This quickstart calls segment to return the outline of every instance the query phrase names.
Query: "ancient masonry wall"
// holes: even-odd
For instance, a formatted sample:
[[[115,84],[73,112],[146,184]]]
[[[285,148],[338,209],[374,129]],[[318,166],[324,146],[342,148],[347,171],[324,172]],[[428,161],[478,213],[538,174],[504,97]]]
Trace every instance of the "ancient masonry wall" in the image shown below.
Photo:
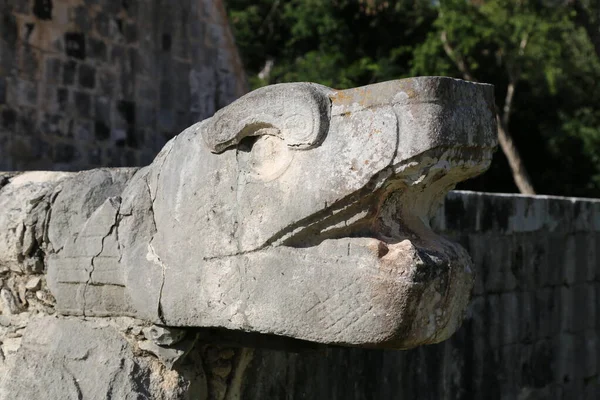
[[[34,398],[51,390],[63,395],[70,390],[87,398],[103,398],[108,388],[120,398],[134,398],[137,394],[153,398],[268,399],[595,399],[599,397],[600,318],[600,201],[539,196],[533,197],[466,192],[451,192],[433,222],[437,230],[461,242],[469,251],[474,261],[477,277],[472,300],[462,328],[449,341],[408,351],[390,351],[308,346],[304,343],[291,344],[270,336],[254,337],[256,348],[242,349],[234,336],[228,338],[219,331],[164,331],[130,318],[53,318],[53,299],[48,293],[42,272],[34,264],[17,274],[4,271],[0,283],[0,372],[5,372],[4,386],[0,385],[0,398]],[[86,380],[99,363],[110,363],[115,366],[95,373],[93,381]],[[40,373],[57,360],[59,364],[49,376]],[[77,340],[78,334],[89,340]],[[39,207],[33,202],[26,207]]]
[[[0,5],[0,170],[78,170],[101,166],[134,166],[149,164],[168,139],[196,121],[206,118],[245,92],[244,73],[228,26],[222,0],[1,0]]]
[[[474,260],[477,276],[473,297],[463,326],[451,339],[443,343],[404,352],[334,348],[319,352],[290,353],[257,349],[245,375],[244,398],[338,399],[596,399],[600,397],[598,373],[600,365],[600,201],[539,196],[500,195],[470,192],[451,192],[434,222],[438,230],[458,241],[468,250]]]

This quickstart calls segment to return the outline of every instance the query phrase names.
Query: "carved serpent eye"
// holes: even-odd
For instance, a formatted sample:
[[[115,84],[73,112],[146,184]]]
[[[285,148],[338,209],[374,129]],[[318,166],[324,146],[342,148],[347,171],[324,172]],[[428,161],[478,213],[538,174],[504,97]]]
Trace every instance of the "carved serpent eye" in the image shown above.
[[[294,157],[294,151],[289,148],[285,140],[268,132],[269,129],[263,129],[260,136],[253,136],[242,139],[238,145],[237,154],[238,167],[240,171],[245,177],[247,182],[257,181],[268,182],[279,178],[287,169],[291,163]]]
[[[219,153],[233,147],[249,136],[270,135],[280,137],[289,147],[299,150],[311,149],[319,145],[326,135],[329,128],[331,102],[328,93],[333,90],[315,84],[305,83],[289,83],[269,86],[255,90],[219,111],[211,118],[203,123],[202,135],[206,145],[214,153]]]

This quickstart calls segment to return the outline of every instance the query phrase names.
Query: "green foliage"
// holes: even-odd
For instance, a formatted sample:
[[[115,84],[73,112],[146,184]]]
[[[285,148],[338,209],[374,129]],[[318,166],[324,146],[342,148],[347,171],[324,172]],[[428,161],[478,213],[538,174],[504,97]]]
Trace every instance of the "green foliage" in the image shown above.
[[[600,66],[600,62],[585,31],[576,24],[576,13],[564,1],[534,0],[345,0],[228,0],[230,19],[252,88],[273,83],[295,81],[312,81],[339,88],[354,87],[381,81],[419,75],[443,75],[464,78],[466,72],[476,80],[495,84],[497,104],[502,110],[509,82],[517,82],[509,127],[538,193],[600,197]],[[503,153],[497,152],[491,171],[462,187],[490,191],[516,191]],[[584,2],[592,17],[600,14],[597,1]],[[257,77],[269,59],[274,61],[269,76]],[[442,40],[444,34],[454,57],[449,56]],[[463,60],[464,68],[459,68],[456,58]]]
[[[423,41],[436,15],[428,0],[381,1],[377,0],[302,0],[274,1],[228,0],[228,6],[236,40],[249,75],[252,88],[278,82],[301,81],[313,81],[339,88],[358,86],[384,80],[409,76],[413,43]],[[268,59],[274,60],[274,67],[268,79],[256,78]]]

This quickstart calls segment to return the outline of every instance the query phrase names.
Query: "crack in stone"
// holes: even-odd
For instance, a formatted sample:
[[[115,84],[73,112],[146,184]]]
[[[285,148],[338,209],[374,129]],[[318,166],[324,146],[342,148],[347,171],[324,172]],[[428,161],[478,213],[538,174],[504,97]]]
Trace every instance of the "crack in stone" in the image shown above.
[[[158,296],[157,307],[157,315],[160,321],[164,324],[166,323],[164,317],[162,307],[162,300],[163,290],[165,282],[166,272],[166,266],[156,252],[153,243],[157,231],[157,227],[154,212],[154,201],[152,198],[152,194],[150,186],[148,182],[147,177],[143,178],[143,180],[145,182],[150,198],[150,207],[149,211],[152,217],[153,231],[152,236],[148,244],[148,249],[147,260],[153,262],[161,268],[161,283]]]
[[[148,175],[142,178],[147,188],[150,200],[150,207],[149,211],[152,217],[153,231],[152,236],[148,244],[148,252],[147,259],[160,267],[162,275],[157,304],[157,315],[160,321],[165,324],[162,306],[162,297],[166,274],[166,266],[162,261],[156,252],[153,246],[153,242],[157,231],[157,227],[154,210],[154,204],[159,188],[159,182],[163,166],[166,162],[174,147],[177,140],[181,135],[177,135],[172,140],[170,147],[162,159],[161,165],[157,167],[156,178],[156,185],[155,192],[153,195],[148,179]]]
[[[85,319],[86,315],[86,300],[87,290],[89,286],[98,286],[91,283],[93,273],[95,269],[94,260],[101,255],[104,250],[104,243],[106,239],[111,235],[116,228],[119,222],[118,218],[121,202],[121,198],[117,196],[116,198],[111,198],[107,199],[114,205],[113,200],[119,203],[115,214],[114,221],[110,228],[108,233],[102,237],[101,242],[101,248],[99,252],[91,258],[90,264],[91,268],[89,272],[87,281],[86,281],[82,295],[82,314]]]
[[[166,266],[156,252],[151,241],[148,245],[148,253],[147,260],[153,262],[161,268],[162,272],[162,276],[161,285],[159,291],[159,295],[157,307],[157,313],[158,317],[162,323],[166,325],[164,318],[161,301],[162,301],[163,290],[165,282]]]
[[[48,211],[45,216],[45,220],[43,224],[43,241],[48,245],[50,245],[50,249],[49,249],[52,253],[57,254],[63,249],[63,246],[57,249],[53,248],[48,235],[50,227],[51,220],[52,214],[52,210],[57,198],[62,190],[59,186],[58,191],[55,187],[55,191],[51,194],[49,203],[48,204]]]

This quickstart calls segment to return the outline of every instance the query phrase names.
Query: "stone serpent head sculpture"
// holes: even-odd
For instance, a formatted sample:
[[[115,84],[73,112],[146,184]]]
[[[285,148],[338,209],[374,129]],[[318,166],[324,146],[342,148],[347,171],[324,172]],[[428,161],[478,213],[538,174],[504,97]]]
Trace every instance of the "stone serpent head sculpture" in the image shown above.
[[[472,287],[471,260],[461,247],[433,233],[428,222],[446,194],[456,183],[479,174],[488,168],[497,139],[492,86],[439,77],[420,77],[340,91],[309,83],[279,84],[256,90],[181,133],[168,143],[150,166],[137,170],[95,170],[59,179],[51,191],[50,217],[45,232],[48,285],[56,299],[59,313],[96,316],[130,315],[161,325],[184,327],[211,327],[279,335],[321,343],[371,347],[404,348],[445,340],[459,327]],[[87,211],[74,216],[64,212],[75,204]]]

